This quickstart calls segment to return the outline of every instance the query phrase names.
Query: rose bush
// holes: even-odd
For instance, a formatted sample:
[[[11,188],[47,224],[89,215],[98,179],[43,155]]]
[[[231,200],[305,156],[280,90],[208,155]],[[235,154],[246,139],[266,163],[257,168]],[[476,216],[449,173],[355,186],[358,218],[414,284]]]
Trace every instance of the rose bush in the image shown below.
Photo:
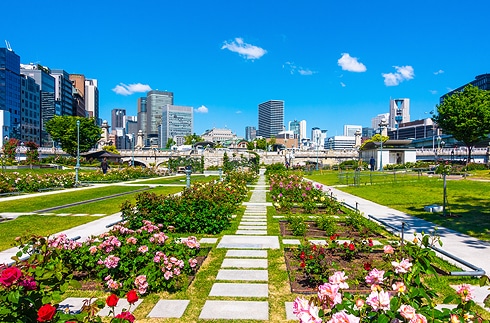
[[[222,182],[208,183],[196,182],[189,189],[185,189],[180,196],[167,196],[146,192],[138,194],[134,205],[126,201],[121,210],[124,218],[127,222],[129,228],[136,229],[140,227],[145,219],[161,225],[165,228],[172,227],[175,232],[182,233],[193,233],[216,234],[228,227],[232,216],[237,210],[247,193],[246,183],[244,179],[235,181],[232,177]]]
[[[365,283],[369,286],[369,294],[352,294],[343,290],[347,289],[357,278],[353,279],[343,271],[336,272],[329,277],[328,282],[318,286],[317,295],[308,300],[302,297],[297,297],[293,305],[293,312],[301,322],[327,322],[332,323],[345,322],[407,322],[411,323],[436,322],[468,322],[477,317],[471,310],[473,304],[470,286],[462,284],[456,293],[459,297],[457,308],[451,311],[447,309],[441,310],[436,309],[434,299],[438,294],[423,282],[423,276],[435,274],[435,270],[430,265],[436,254],[428,246],[436,240],[430,241],[430,237],[425,235],[420,239],[416,239],[414,243],[403,245],[395,251],[390,247],[384,248],[386,257],[391,267],[384,270],[370,269],[364,279]],[[451,301],[454,296],[443,301]]]
[[[186,286],[188,282],[188,276],[195,273],[197,262],[195,258],[199,253],[200,246],[195,237],[191,237],[179,239],[169,237],[166,233],[162,231],[163,225],[156,225],[144,219],[143,226],[134,230],[122,225],[115,225],[109,232],[94,236],[82,243],[69,240],[63,234],[49,239],[50,248],[59,250],[61,257],[71,270],[86,273],[89,278],[95,279],[102,283],[104,287],[121,295],[133,289],[137,289],[140,294],[161,291],[176,291]],[[134,293],[129,297],[134,300]]]

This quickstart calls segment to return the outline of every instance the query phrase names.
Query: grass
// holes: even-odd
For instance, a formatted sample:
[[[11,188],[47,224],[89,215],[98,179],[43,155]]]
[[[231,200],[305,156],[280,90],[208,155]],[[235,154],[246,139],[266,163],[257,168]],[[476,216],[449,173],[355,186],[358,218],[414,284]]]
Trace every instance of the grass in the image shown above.
[[[438,213],[429,213],[424,211],[424,206],[432,204],[443,205],[443,181],[437,176],[430,178],[423,176],[414,180],[394,182],[381,181],[371,185],[337,187],[346,192],[401,211],[456,231],[467,234],[482,240],[490,240],[490,197],[488,193],[490,189],[490,182],[464,179],[456,180],[447,180],[447,214],[451,216],[443,217]],[[314,174],[308,178],[330,186],[335,180],[333,174],[327,174]]]
[[[0,206],[3,212],[31,212],[61,205],[69,204],[115,194],[134,191],[142,188],[140,187],[110,185],[112,186],[100,187],[95,187],[87,189],[71,189],[51,195],[33,196],[26,196],[22,199],[8,200],[0,200]]]
[[[0,222],[0,251],[3,250],[9,249],[17,236],[30,235],[37,235],[46,236],[90,222],[99,218],[95,217],[85,216],[77,217],[42,216],[38,215],[25,215],[10,221]]]

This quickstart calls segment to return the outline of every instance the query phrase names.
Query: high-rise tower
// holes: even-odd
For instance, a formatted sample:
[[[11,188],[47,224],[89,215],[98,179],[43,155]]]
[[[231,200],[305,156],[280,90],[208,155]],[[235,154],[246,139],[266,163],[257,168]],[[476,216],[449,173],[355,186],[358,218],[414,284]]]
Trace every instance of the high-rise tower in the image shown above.
[[[283,130],[284,126],[284,101],[278,100],[272,100],[259,104],[258,109],[258,126],[257,135],[266,138],[270,138],[276,135]]]

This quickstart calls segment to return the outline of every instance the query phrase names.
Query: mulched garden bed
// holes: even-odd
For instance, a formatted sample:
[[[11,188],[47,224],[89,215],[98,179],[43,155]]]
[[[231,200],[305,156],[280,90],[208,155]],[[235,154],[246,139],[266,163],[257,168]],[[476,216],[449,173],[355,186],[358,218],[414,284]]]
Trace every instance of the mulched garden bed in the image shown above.
[[[359,232],[349,227],[342,223],[337,223],[337,229],[335,233],[339,235],[338,239],[375,239],[384,238],[384,236],[380,234],[375,232],[371,232],[367,235]],[[325,231],[319,228],[314,221],[305,221],[307,228],[305,235],[306,238],[325,238],[328,236]],[[295,236],[289,226],[287,221],[279,221],[281,236]]]
[[[102,282],[90,279],[86,272],[73,272],[74,279],[80,282],[81,286],[80,290],[97,291],[108,291]],[[198,256],[195,257],[197,264],[193,271],[194,273],[193,275],[189,276],[188,285],[189,286],[195,278],[198,271],[207,257],[212,248],[207,247],[205,248],[201,248]]]

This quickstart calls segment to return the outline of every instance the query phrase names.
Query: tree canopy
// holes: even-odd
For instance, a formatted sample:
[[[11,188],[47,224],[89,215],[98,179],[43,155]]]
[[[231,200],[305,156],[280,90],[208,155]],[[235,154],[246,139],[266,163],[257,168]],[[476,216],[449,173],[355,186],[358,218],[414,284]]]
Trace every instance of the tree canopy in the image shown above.
[[[457,140],[463,142],[468,149],[468,163],[471,159],[471,149],[475,144],[484,139],[490,132],[490,92],[468,84],[461,92],[457,92],[449,96],[445,97],[441,104],[436,106],[437,114],[432,118],[446,134],[450,134]]]
[[[89,151],[101,139],[102,129],[97,126],[93,118],[89,118],[69,116],[55,116],[46,123],[46,130],[51,135],[52,139],[60,143],[63,150],[70,155],[75,157],[77,154],[77,120],[80,120],[79,133],[79,149],[81,153]]]
[[[195,143],[204,141],[202,137],[193,133],[195,134],[186,135],[184,138],[184,144],[187,145],[191,145]]]

